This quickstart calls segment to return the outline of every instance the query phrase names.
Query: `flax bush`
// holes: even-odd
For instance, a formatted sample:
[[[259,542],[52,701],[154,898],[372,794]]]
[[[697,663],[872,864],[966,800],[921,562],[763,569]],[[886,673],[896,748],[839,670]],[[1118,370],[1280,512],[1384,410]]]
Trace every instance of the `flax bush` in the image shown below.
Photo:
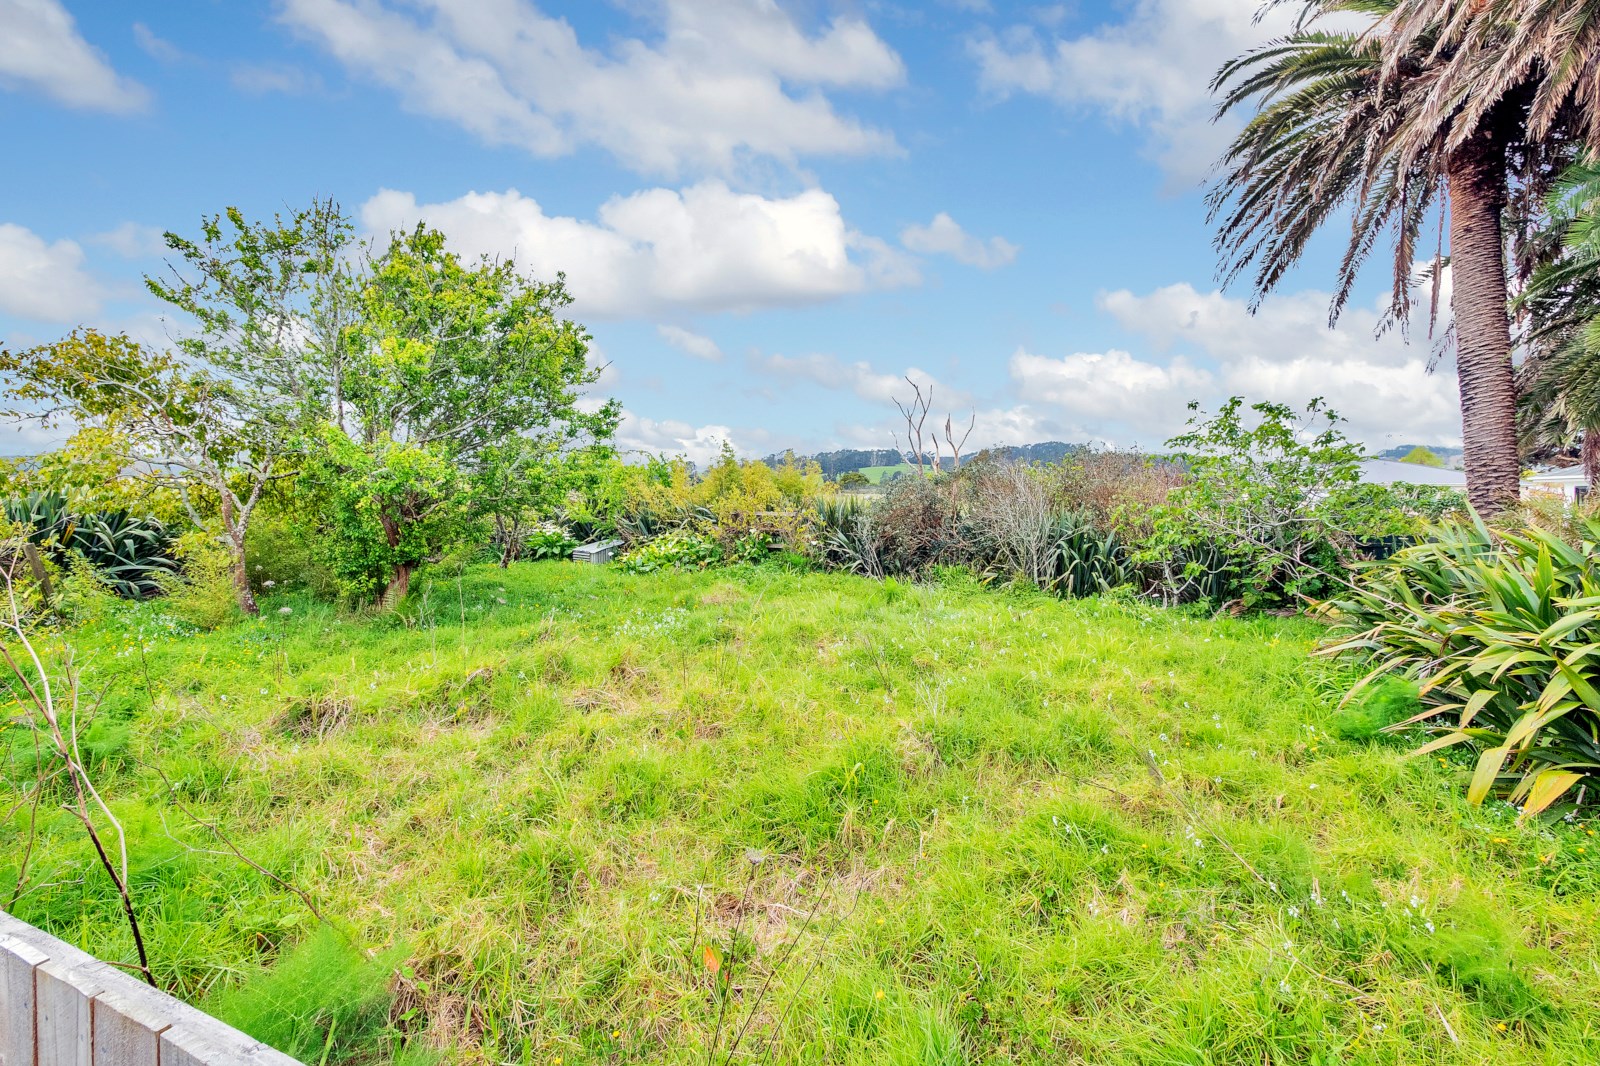
[[[1477,752],[1466,795],[1475,804],[1495,792],[1507,795],[1528,815],[1567,808],[1591,794],[1600,775],[1600,531],[1600,519],[1581,519],[1576,540],[1536,526],[1497,534],[1480,522],[1444,524],[1426,541],[1359,570],[1353,591],[1335,597],[1327,606],[1343,632],[1325,649],[1329,655],[1360,658],[1369,668],[1362,685],[1393,675],[1419,682],[1423,710],[1411,719],[1423,722],[1434,738],[1417,750],[1424,754],[1462,745]]]

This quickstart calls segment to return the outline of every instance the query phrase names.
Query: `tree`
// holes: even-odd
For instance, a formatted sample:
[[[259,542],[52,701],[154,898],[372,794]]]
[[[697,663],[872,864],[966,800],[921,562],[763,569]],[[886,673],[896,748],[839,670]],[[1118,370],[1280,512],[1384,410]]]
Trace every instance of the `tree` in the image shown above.
[[[562,278],[547,284],[524,278],[511,260],[466,263],[446,248],[444,234],[421,226],[393,236],[353,286],[353,324],[346,329],[337,386],[345,416],[325,427],[309,481],[324,502],[330,548],[351,592],[377,593],[391,606],[405,596],[414,569],[439,553],[503,498],[521,463],[584,442],[604,439],[613,432],[620,413],[615,401],[590,406],[579,395],[601,372],[587,361],[588,336],[581,326],[558,316],[571,302]]]
[[[1534,272],[1516,305],[1531,318],[1528,342],[1532,353],[1518,372],[1521,379],[1520,426],[1524,447],[1534,454],[1569,451],[1577,447],[1591,485],[1600,484],[1600,161],[1600,157],[1572,167],[1557,185],[1548,202],[1549,225],[1544,237],[1551,251],[1547,262]]]
[[[1487,514],[1516,498],[1519,477],[1506,253],[1526,243],[1533,218],[1521,207],[1537,199],[1577,138],[1593,142],[1600,131],[1592,104],[1597,42],[1590,0],[1303,0],[1301,25],[1294,33],[1224,65],[1212,85],[1224,92],[1219,115],[1256,101],[1258,111],[1226,152],[1209,201],[1227,278],[1252,270],[1257,301],[1278,283],[1330,217],[1352,221],[1329,316],[1335,319],[1347,300],[1360,267],[1385,231],[1393,235],[1391,319],[1403,324],[1410,313],[1416,251],[1433,208],[1440,211],[1440,245],[1432,269],[1436,305],[1443,262],[1443,218],[1447,201],[1454,329],[1462,406],[1465,461],[1472,503]],[[1314,29],[1318,17],[1352,13],[1374,18],[1366,33]]]
[[[841,474],[836,481],[840,489],[858,489],[869,485],[870,481],[864,474],[857,470],[852,470]]]
[[[1428,448],[1419,445],[1415,447],[1399,460],[1401,462],[1430,467],[1441,468],[1445,466],[1444,461]]]
[[[83,329],[56,343],[0,357],[16,405],[10,414],[48,421],[62,417],[104,431],[125,450],[122,457],[175,489],[195,526],[219,539],[231,556],[236,598],[244,612],[257,613],[244,562],[249,525],[268,484],[291,475],[308,430],[336,400],[343,313],[335,301],[353,232],[335,204],[322,201],[303,211],[265,223],[248,223],[235,207],[202,221],[199,241],[168,233],[165,242],[178,256],[168,279],[147,278],[150,292],[192,316],[197,328],[176,342],[177,352],[147,352],[131,339]]]
[[[123,458],[148,470],[151,477],[173,485],[194,525],[221,538],[232,556],[236,598],[242,610],[257,612],[244,563],[245,535],[265,486],[278,475],[285,446],[272,422],[258,418],[246,391],[169,353],[149,353],[124,335],[112,336],[82,329],[59,341],[18,353],[0,350],[0,367],[13,405],[3,412],[13,418],[33,418],[49,426],[62,417],[105,432],[123,448]]]

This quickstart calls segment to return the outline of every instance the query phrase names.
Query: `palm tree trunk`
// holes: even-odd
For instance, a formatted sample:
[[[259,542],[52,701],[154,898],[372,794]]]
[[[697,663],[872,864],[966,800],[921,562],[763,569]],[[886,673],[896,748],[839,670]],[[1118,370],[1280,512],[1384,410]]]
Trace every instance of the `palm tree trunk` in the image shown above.
[[[1515,395],[1501,216],[1505,202],[1504,149],[1490,134],[1480,134],[1453,152],[1448,165],[1452,299],[1457,345],[1458,380],[1462,412],[1464,457],[1469,500],[1478,513],[1490,516],[1518,500],[1520,472],[1515,427]]]

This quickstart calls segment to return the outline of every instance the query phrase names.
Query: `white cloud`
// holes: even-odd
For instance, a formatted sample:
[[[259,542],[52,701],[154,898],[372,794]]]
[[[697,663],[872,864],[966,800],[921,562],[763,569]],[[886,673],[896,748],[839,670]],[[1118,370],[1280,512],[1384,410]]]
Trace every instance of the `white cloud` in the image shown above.
[[[0,312],[35,321],[76,324],[80,319],[98,312],[103,296],[100,284],[83,269],[83,251],[76,242],[64,239],[49,243],[25,227],[12,223],[0,223]]]
[[[986,270],[994,269],[1013,262],[1019,250],[1018,246],[997,236],[985,241],[968,233],[947,213],[939,212],[928,225],[911,225],[902,230],[900,237],[902,245],[911,251],[923,254],[940,254],[947,255],[964,264]]]
[[[847,363],[830,354],[812,354],[794,357],[774,353],[751,355],[750,364],[757,371],[771,376],[808,381],[829,390],[847,391],[866,401],[888,405],[897,399],[904,403],[910,401],[914,392],[907,377],[926,390],[935,392],[935,408],[941,411],[950,404],[966,408],[970,398],[964,393],[947,388],[926,372],[916,367],[909,367],[903,373],[893,374],[879,372],[865,361]]]
[[[724,355],[719,346],[710,338],[673,325],[657,325],[657,331],[659,336],[670,345],[696,358],[711,362],[722,362]]]
[[[160,62],[168,64],[177,62],[185,58],[183,51],[173,44],[158,35],[143,23],[135,22],[132,28],[135,42],[146,54]]]
[[[295,66],[284,64],[263,64],[241,63],[230,69],[229,81],[237,90],[254,95],[262,95],[270,93],[282,93],[288,95],[298,95],[322,90],[322,82],[318,76]]]
[[[621,451],[684,456],[703,467],[719,454],[725,442],[733,444],[734,432],[729,426],[714,424],[698,426],[678,420],[656,420],[625,410],[614,439],[615,446]],[[749,449],[739,449],[740,454],[750,454]]]
[[[1212,374],[1180,357],[1164,365],[1135,358],[1126,351],[1112,349],[1102,353],[1075,353],[1059,359],[1018,350],[1010,359],[1009,371],[1019,394],[1034,403],[1049,404],[1072,417],[1076,423],[1103,433],[1116,427],[1138,426],[1143,432],[1171,430],[1184,421],[1180,413],[1189,399],[1212,391]]]
[[[125,259],[138,259],[162,256],[167,250],[162,230],[158,227],[127,221],[110,230],[87,238],[91,243],[104,247]]]
[[[881,89],[901,84],[905,70],[899,57],[857,16],[838,16],[817,33],[807,34],[774,0],[659,0],[650,6],[660,39],[622,38],[605,53],[585,46],[567,20],[548,16],[527,0],[484,0],[472,4],[425,0],[400,6],[373,0],[283,0],[282,20],[332,53],[344,66],[397,92],[405,108],[456,123],[488,143],[518,146],[542,157],[566,154],[585,144],[598,145],[635,170],[673,175],[685,170],[728,172],[744,157],[767,157],[790,163],[807,155],[858,155],[896,151],[893,136],[837,114],[823,89]]]
[[[1287,5],[1263,7],[1259,0],[1137,0],[1125,21],[1103,25],[1081,36],[1042,35],[1031,27],[1020,26],[974,39],[969,48],[979,64],[980,84],[986,91],[1003,96],[1019,92],[1045,96],[1068,108],[1095,108],[1113,119],[1142,127],[1150,134],[1150,149],[1175,183],[1191,183],[1204,177],[1238,127],[1209,121],[1215,105],[1206,88],[1218,68],[1228,60],[1289,31],[1297,14]]]
[[[77,108],[123,113],[141,110],[149,103],[149,92],[138,83],[117,74],[100,51],[88,44],[78,32],[74,20],[58,0],[0,0],[0,85],[23,86],[41,91],[61,104]]]
[[[514,257],[520,266],[543,278],[565,270],[580,313],[596,317],[622,317],[673,308],[721,311],[814,303],[873,288],[910,284],[918,280],[914,267],[882,242],[848,229],[835,198],[817,188],[781,200],[734,192],[720,181],[711,180],[680,190],[657,188],[612,198],[599,208],[597,222],[546,215],[537,202],[516,192],[472,193],[444,203],[418,204],[413,194],[383,189],[361,208],[362,223],[374,233],[403,228],[422,219],[447,233],[458,250]]]
[[[1253,316],[1244,301],[1179,283],[1141,296],[1122,290],[1102,295],[1099,304],[1125,327],[1163,349],[1182,347],[1202,353],[1216,363],[1214,392],[1194,397],[1214,403],[1225,395],[1240,394],[1251,401],[1268,400],[1301,404],[1319,395],[1349,421],[1348,433],[1377,447],[1402,442],[1457,444],[1460,436],[1459,402],[1453,364],[1429,372],[1431,346],[1422,327],[1409,345],[1397,329],[1374,335],[1382,315],[1378,307],[1348,309],[1333,330],[1326,326],[1328,295],[1309,291],[1269,298]]]

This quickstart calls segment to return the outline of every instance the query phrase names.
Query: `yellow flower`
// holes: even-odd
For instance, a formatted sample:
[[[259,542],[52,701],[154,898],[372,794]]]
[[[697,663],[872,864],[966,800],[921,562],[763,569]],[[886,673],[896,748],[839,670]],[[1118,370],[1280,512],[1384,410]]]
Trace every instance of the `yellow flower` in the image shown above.
[[[611,1035],[614,1040],[620,1037],[620,1030],[614,1030]]]
[[[881,988],[875,991],[874,996],[875,1000],[882,1001],[885,997],[885,993]]]
[[[1498,1031],[1504,1032],[1508,1030],[1507,1025],[1503,1022],[1499,1022],[1495,1024]]]

